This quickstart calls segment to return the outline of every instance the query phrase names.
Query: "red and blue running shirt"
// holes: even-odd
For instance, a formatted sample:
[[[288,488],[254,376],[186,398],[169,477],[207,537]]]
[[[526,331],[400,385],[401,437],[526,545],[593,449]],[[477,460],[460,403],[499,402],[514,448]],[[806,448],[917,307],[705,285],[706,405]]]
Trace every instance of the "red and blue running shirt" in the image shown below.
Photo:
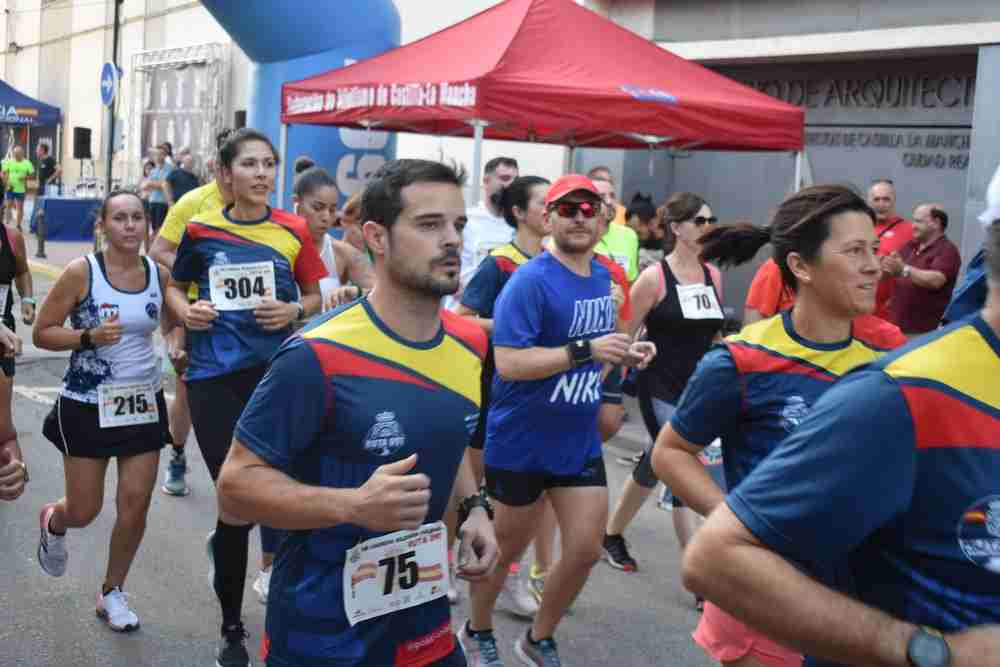
[[[731,510],[765,545],[820,576],[827,561],[843,562],[851,576],[828,583],[870,605],[909,622],[952,632],[979,625],[1000,623],[1000,381],[1000,339],[980,315],[929,334],[867,366],[850,373],[822,396],[792,435],[780,444],[726,499]]]
[[[480,403],[480,373],[487,337],[476,324],[443,310],[442,327],[435,338],[425,343],[408,342],[395,334],[378,318],[366,298],[325,314],[282,345],[236,426],[235,438],[271,465],[307,485],[341,488],[359,488],[379,466],[419,454],[414,473],[425,473],[432,482],[427,524],[443,519],[459,466],[478,418]],[[345,616],[342,579],[346,552],[358,543],[381,535],[357,525],[345,524],[323,529],[288,532],[277,555],[271,580],[266,622],[268,662],[272,667],[386,666],[421,667],[445,657],[455,649],[447,597],[351,625]]]
[[[897,328],[875,318],[852,324],[852,337],[838,343],[818,343],[804,339],[795,332],[790,309],[771,318],[751,324],[713,348],[702,358],[683,392],[670,424],[677,433],[696,445],[707,446],[718,437],[722,439],[723,458],[727,488],[734,488],[798,425],[813,404],[843,374],[855,367],[872,361],[906,341]]]
[[[178,248],[171,276],[179,283],[193,283],[197,285],[199,300],[211,301],[209,273],[212,266],[265,262],[272,262],[274,269],[276,299],[287,302],[299,300],[297,286],[317,282],[328,273],[310,237],[305,219],[283,211],[270,209],[264,219],[248,222],[233,220],[229,215],[230,206],[222,210],[200,213],[186,226]],[[266,363],[281,343],[291,332],[291,327],[276,331],[265,331],[258,324],[252,310],[221,310],[208,331],[188,331],[189,361],[187,380],[207,379]]]

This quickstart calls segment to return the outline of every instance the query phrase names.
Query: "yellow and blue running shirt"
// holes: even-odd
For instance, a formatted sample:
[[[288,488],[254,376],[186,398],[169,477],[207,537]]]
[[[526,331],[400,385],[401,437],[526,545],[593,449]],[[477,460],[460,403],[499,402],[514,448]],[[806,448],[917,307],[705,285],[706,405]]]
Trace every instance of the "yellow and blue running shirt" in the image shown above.
[[[424,473],[431,479],[431,497],[426,523],[442,520],[458,469],[477,419],[480,406],[480,373],[487,337],[475,323],[442,310],[442,327],[435,338],[425,343],[408,342],[395,335],[378,317],[365,298],[326,314],[283,344],[236,426],[236,438],[265,461],[307,485],[342,488],[359,488],[379,466],[418,454],[414,473]],[[418,667],[433,663],[456,650],[447,597],[350,625],[344,613],[342,575],[346,552],[360,542],[382,535],[357,525],[345,524],[323,529],[290,532],[278,551],[272,576],[267,613],[267,663],[273,667],[317,667],[367,665]]]
[[[298,299],[298,286],[316,282],[328,273],[311,239],[304,219],[284,211],[268,209],[267,215],[259,221],[235,221],[228,215],[231,207],[199,214],[187,225],[181,238],[172,272],[173,279],[179,283],[196,283],[198,288],[198,299],[210,301],[209,271],[214,266],[272,261],[274,268],[276,299],[290,303]],[[291,327],[276,331],[265,331],[258,324],[251,309],[243,310],[221,310],[208,331],[188,331],[189,363],[186,379],[194,381],[218,376],[265,363],[291,331]]]
[[[822,396],[798,428],[727,497],[727,505],[764,544],[819,575],[824,561],[845,562],[850,577],[829,583],[870,605],[909,622],[951,633],[979,625],[1000,623],[1000,381],[1000,339],[980,315],[929,334],[867,366],[850,373]]]
[[[795,332],[790,310],[750,325],[711,349],[701,360],[682,394],[671,423],[674,430],[690,442],[704,446],[721,436],[727,488],[733,488],[798,425],[813,404],[840,376],[855,367],[872,361],[906,341],[897,328],[872,317],[852,324],[852,337],[840,342],[827,344],[806,340]]]

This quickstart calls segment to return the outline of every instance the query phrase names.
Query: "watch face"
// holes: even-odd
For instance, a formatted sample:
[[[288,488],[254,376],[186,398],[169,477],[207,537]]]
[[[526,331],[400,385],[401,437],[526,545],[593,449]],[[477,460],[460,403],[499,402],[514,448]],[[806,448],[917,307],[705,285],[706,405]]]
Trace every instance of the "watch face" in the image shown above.
[[[950,652],[944,639],[924,631],[919,631],[911,639],[908,653],[911,663],[916,667],[948,667],[950,660]]]

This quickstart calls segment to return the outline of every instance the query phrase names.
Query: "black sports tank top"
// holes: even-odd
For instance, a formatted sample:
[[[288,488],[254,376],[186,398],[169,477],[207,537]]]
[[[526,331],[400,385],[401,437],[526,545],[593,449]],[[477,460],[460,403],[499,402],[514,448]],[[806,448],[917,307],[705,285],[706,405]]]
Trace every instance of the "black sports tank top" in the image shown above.
[[[652,363],[639,376],[639,389],[660,400],[676,404],[701,358],[712,344],[714,338],[722,327],[721,302],[707,266],[703,265],[704,285],[709,289],[698,298],[693,306],[689,305],[687,316],[680,300],[678,281],[664,258],[659,265],[664,283],[664,296],[648,313],[645,322],[649,338],[657,347],[657,354]],[[703,307],[706,313],[697,313],[697,306]]]

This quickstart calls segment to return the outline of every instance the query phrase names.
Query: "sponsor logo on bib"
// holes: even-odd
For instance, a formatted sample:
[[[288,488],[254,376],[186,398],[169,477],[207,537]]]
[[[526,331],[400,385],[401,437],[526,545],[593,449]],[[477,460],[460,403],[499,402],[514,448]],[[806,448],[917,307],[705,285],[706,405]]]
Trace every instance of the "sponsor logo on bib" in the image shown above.
[[[405,434],[393,411],[387,411],[377,414],[374,423],[365,436],[364,449],[377,456],[386,457],[391,455],[400,449],[405,445]]]

